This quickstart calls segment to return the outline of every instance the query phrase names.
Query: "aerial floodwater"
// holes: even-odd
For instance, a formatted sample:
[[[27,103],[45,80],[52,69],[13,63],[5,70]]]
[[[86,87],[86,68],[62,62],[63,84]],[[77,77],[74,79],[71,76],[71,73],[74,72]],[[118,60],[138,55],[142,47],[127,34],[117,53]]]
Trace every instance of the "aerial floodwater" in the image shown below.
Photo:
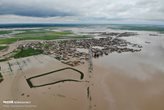
[[[0,110],[164,110],[164,26],[160,25],[145,25],[133,24],[129,25],[113,24],[109,25],[97,24],[1,24],[0,27]]]

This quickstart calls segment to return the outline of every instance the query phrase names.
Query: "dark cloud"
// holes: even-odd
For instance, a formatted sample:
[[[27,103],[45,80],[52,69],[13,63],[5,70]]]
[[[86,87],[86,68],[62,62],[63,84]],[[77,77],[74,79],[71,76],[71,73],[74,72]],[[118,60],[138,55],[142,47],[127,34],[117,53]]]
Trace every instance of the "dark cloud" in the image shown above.
[[[8,14],[15,15],[23,16],[38,17],[48,17],[63,16],[73,16],[74,14],[70,12],[63,11],[55,9],[50,9],[42,7],[37,7],[37,5],[35,6],[27,6],[23,5],[23,6],[18,5],[14,5],[8,4],[6,5],[4,4],[0,6],[0,15],[10,15]]]

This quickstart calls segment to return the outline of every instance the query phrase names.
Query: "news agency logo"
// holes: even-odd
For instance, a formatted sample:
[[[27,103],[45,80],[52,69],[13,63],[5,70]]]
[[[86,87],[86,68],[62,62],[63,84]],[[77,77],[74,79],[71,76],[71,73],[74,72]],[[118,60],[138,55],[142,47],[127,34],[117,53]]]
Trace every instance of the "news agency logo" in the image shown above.
[[[1,103],[3,103],[3,107],[8,108],[35,108],[38,106],[31,104],[31,101],[18,101],[10,100],[6,100]]]
[[[31,104],[31,101],[17,101],[10,100],[6,101],[3,101],[3,104]]]
[[[3,104],[14,104],[14,101],[12,100],[8,101],[3,101]]]

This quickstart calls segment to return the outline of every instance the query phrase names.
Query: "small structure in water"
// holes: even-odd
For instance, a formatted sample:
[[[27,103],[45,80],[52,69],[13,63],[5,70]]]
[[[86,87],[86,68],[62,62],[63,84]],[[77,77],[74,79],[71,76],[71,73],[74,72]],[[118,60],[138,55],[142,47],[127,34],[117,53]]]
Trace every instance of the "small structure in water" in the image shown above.
[[[93,67],[92,56],[92,46],[90,44],[89,51],[89,58],[88,63],[89,63],[88,67],[88,71],[91,73],[93,71]]]

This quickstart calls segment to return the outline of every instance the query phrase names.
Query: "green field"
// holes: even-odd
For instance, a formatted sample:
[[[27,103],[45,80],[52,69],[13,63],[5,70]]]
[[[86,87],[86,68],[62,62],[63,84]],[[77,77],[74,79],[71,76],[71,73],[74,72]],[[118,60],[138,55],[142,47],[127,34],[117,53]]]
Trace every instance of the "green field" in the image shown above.
[[[15,42],[20,38],[4,38],[0,39],[0,44],[10,44]]]
[[[37,50],[30,48],[26,49],[23,49],[17,52],[14,56],[14,58],[21,58],[35,55],[42,54],[44,52],[41,50]]]
[[[39,29],[41,30],[26,30],[25,32],[21,33],[15,35],[14,37],[18,37],[21,38],[19,37],[31,38],[36,37],[44,39],[42,38],[46,37],[55,37],[53,38],[57,37],[66,36],[73,34],[71,31],[58,31],[58,32],[47,30]]]
[[[41,30],[37,30],[33,29],[35,30],[21,30],[25,32],[17,34],[16,34],[11,38],[4,38],[0,39],[0,44],[10,44],[15,42],[19,40],[52,40],[61,38],[69,35],[73,35],[73,33],[69,31],[56,32],[40,29]],[[3,33],[7,33],[9,31],[3,31]]]
[[[64,32],[66,31],[60,32],[56,32],[45,30],[29,30],[22,33],[18,34],[17,33],[14,37],[20,40],[50,40],[57,39],[61,37],[66,36],[73,34],[72,32]]]
[[[24,30],[26,31],[22,30],[23,31],[25,32],[17,34],[16,34],[11,38],[4,38],[0,39],[0,44],[9,44],[13,43],[17,41],[24,40],[52,40],[59,39],[74,38],[87,38],[90,36],[76,35],[72,32],[70,31],[59,31],[57,32],[53,31],[40,29],[38,30],[33,29],[35,30]]]
[[[0,31],[0,35],[12,33],[12,31],[7,31],[9,30],[6,31],[5,29],[4,31]]]

